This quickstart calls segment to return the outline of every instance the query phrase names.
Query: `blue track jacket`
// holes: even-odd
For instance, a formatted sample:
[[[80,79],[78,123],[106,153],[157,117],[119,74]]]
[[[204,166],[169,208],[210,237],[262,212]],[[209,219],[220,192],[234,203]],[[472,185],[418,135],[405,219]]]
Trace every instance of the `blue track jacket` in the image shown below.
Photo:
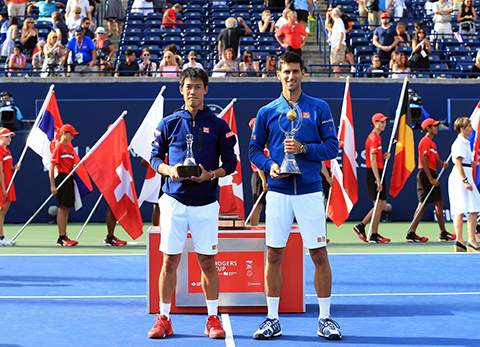
[[[310,97],[302,93],[297,103],[302,112],[303,124],[294,138],[307,146],[307,154],[296,154],[295,159],[303,175],[292,175],[282,179],[272,179],[269,175],[268,180],[269,190],[290,195],[305,194],[322,191],[320,172],[322,168],[321,162],[336,158],[339,147],[334,122],[328,104],[322,100]],[[249,151],[250,161],[260,169],[269,172],[273,162],[281,166],[285,154],[283,143],[285,139],[284,133],[280,130],[278,120],[281,114],[290,110],[289,104],[282,94],[278,99],[263,107],[258,111],[254,128],[252,134]],[[285,117],[281,118],[283,129],[288,129],[290,123]],[[270,158],[265,157],[263,150],[266,144],[270,152]]]
[[[187,149],[186,138],[187,133],[194,135],[193,150],[195,161],[203,166],[206,171],[214,170],[220,167],[219,159],[221,159],[222,167],[228,175],[234,172],[237,164],[237,160],[234,150],[236,139],[235,135],[224,120],[216,116],[205,104],[204,109],[198,111],[194,120],[188,111],[180,109],[173,114],[161,120],[155,132],[155,139],[152,145],[150,164],[155,172],[160,164],[164,162],[167,152],[169,165],[173,166],[184,161]],[[192,206],[203,206],[215,202],[217,197],[218,180],[199,183],[188,180],[174,183],[168,175],[162,190],[167,194],[185,205]]]

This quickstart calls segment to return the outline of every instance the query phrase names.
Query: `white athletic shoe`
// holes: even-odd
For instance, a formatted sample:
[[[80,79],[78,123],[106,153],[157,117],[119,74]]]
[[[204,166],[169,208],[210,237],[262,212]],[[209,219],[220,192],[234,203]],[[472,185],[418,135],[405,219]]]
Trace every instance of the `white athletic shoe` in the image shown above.
[[[1,240],[0,241],[0,246],[15,246],[17,242],[9,240],[7,237],[5,237]]]

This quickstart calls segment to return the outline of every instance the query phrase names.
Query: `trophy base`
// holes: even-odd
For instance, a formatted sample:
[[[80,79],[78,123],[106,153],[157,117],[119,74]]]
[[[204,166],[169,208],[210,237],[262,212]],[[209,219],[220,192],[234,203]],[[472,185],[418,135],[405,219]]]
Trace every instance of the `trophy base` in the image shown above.
[[[177,169],[177,171],[179,175],[179,177],[200,177],[201,175],[201,170],[199,166],[197,165],[195,166],[179,166]]]
[[[302,175],[302,173],[300,172],[283,172],[281,171],[277,174],[284,175]]]

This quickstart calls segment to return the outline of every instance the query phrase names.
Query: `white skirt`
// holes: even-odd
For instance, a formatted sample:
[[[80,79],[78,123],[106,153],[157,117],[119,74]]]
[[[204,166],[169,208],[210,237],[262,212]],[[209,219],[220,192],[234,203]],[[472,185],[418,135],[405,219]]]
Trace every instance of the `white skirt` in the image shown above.
[[[480,194],[474,183],[472,171],[472,168],[468,167],[463,167],[466,176],[473,187],[472,191],[467,190],[456,167],[454,166],[448,180],[448,189],[450,204],[450,210],[452,215],[465,214],[465,213],[480,212]]]

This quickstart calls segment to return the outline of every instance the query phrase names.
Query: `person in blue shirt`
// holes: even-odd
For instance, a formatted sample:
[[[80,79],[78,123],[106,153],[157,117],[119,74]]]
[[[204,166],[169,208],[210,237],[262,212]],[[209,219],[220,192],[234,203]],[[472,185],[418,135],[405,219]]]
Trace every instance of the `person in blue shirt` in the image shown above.
[[[389,25],[389,15],[386,13],[382,13],[381,18],[381,26],[377,27],[374,32],[373,37],[373,44],[377,49],[377,53],[381,60],[385,61],[390,60],[392,53],[398,45],[399,39],[397,34],[395,28]]]
[[[84,36],[84,28],[78,25],[75,30],[74,36],[68,43],[63,56],[62,65],[64,65],[70,52],[72,52],[72,61],[74,65],[71,67],[77,72],[88,72],[76,74],[73,76],[87,76],[94,77],[98,75],[94,73],[87,73],[90,71],[98,71],[98,66],[96,66],[96,49],[92,40],[88,37]]]
[[[296,52],[286,52],[280,57],[277,77],[282,83],[282,93],[280,97],[258,111],[249,148],[250,161],[259,169],[269,173],[266,218],[266,240],[267,250],[265,274],[268,314],[265,320],[254,334],[253,338],[263,340],[282,335],[278,312],[282,278],[281,266],[294,217],[296,218],[305,247],[308,248],[315,267],[314,281],[320,310],[317,335],[329,340],[340,340],[341,336],[338,324],[331,319],[330,312],[332,277],[326,247],[327,242],[325,208],[320,173],[322,169],[322,162],[336,158],[339,148],[334,122],[327,102],[305,95],[301,89],[301,82],[304,76],[303,61]],[[298,117],[302,117],[302,124],[294,139],[286,139],[280,125],[286,130],[290,125],[286,117],[278,118],[291,110],[293,105]],[[293,153],[302,175],[281,174],[280,167],[286,153]],[[265,144],[270,151],[270,157],[266,157],[264,153]]]
[[[8,16],[8,12],[1,12],[0,15],[0,33],[1,41],[2,45],[3,43],[6,39],[7,35],[7,30],[9,21]]]
[[[30,2],[30,3],[27,9],[27,14],[31,14],[34,7],[38,8],[39,10],[39,15],[38,19],[42,19],[51,20],[51,16],[54,11],[56,11],[57,7],[60,8],[65,8],[65,5],[61,2],[56,2],[53,0],[47,0],[43,1],[35,2]]]

